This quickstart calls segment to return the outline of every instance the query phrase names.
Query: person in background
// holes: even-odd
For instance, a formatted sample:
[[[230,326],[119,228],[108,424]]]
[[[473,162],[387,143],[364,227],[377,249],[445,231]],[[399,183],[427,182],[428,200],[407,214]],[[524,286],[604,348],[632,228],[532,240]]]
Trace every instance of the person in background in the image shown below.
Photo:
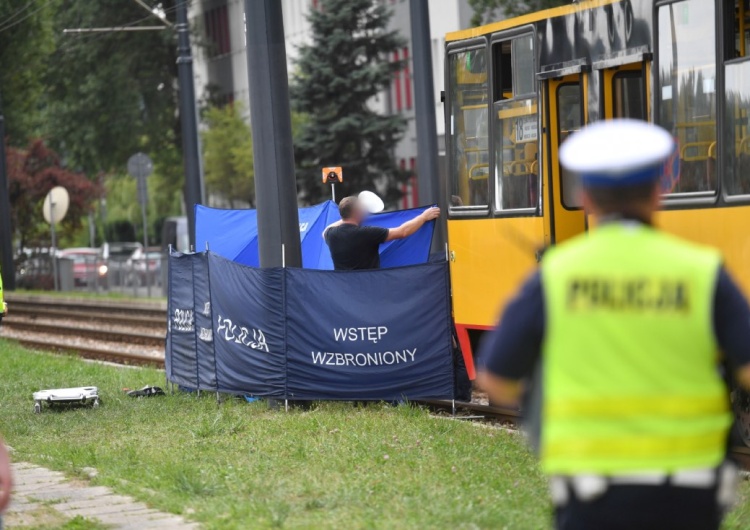
[[[3,528],[2,515],[8,506],[10,501],[10,496],[13,484],[12,483],[12,476],[10,464],[10,461],[7,450],[1,437],[0,439],[0,530]]]
[[[342,199],[339,204],[339,211],[341,220],[331,224],[323,231],[323,236],[330,250],[335,270],[350,270],[379,269],[380,265],[379,245],[388,241],[405,238],[415,233],[424,224],[439,217],[440,209],[436,207],[429,208],[415,218],[404,223],[399,227],[390,229],[379,227],[361,225],[367,213],[356,196],[350,196]]]
[[[725,268],[717,251],[664,234],[652,225],[660,202],[659,178],[675,169],[677,156],[673,136],[657,126],[633,120],[615,120],[594,124],[571,136],[560,148],[560,164],[581,178],[584,209],[595,219],[594,230],[546,251],[539,271],[531,276],[505,310],[499,326],[487,336],[480,349],[480,384],[497,404],[516,405],[529,377],[541,383],[530,392],[536,419],[541,467],[549,475],[557,529],[718,530],[725,510],[732,504],[736,486],[736,466],[725,458],[731,420],[727,386],[719,370],[717,353],[722,350],[740,385],[750,389],[750,307]]]
[[[7,305],[4,300],[4,294],[2,276],[0,273],[0,326],[2,323],[2,319],[7,313]]]

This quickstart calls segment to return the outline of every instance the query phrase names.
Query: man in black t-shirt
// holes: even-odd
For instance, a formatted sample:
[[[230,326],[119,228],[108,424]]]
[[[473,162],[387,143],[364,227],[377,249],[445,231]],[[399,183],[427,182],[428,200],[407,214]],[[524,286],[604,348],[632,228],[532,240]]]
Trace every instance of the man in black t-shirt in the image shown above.
[[[380,267],[379,245],[388,241],[405,238],[415,233],[424,223],[436,219],[440,214],[439,208],[435,207],[429,208],[420,215],[396,228],[391,229],[369,226],[360,226],[366,214],[363,207],[355,196],[343,198],[339,204],[341,220],[328,226],[324,231],[323,236],[330,250],[335,270],[351,270],[376,269]]]

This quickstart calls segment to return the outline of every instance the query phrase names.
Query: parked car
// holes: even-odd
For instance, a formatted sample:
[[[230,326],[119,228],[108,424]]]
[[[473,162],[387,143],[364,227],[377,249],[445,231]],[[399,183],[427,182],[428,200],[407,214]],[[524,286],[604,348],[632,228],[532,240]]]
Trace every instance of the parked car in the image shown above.
[[[125,286],[129,280],[129,272],[130,268],[128,262],[135,252],[143,249],[143,244],[136,242],[119,242],[115,243],[105,243],[102,249],[103,257],[109,267],[108,274],[109,283],[110,287],[121,286]]]
[[[25,249],[18,253],[15,259],[16,277],[16,285],[18,289],[41,290],[51,290],[54,285],[53,270],[50,249]]]
[[[99,249],[93,248],[70,248],[58,251],[58,258],[65,258],[73,260],[73,268],[74,282],[76,286],[86,286],[93,285],[97,282],[102,283],[106,280],[109,270],[108,266],[105,262]]]
[[[142,248],[136,249],[127,261],[128,279],[128,284],[141,286],[150,285],[154,286],[159,285],[161,277],[162,253],[158,248],[150,247],[146,251]]]

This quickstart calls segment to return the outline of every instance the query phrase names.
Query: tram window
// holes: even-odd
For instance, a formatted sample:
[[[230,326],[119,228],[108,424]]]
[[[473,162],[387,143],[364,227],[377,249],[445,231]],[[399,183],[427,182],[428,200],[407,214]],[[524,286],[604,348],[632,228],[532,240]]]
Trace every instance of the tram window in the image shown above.
[[[704,0],[683,0],[658,7],[658,33],[659,88],[657,95],[659,106],[658,122],[678,139],[681,162],[680,175],[662,183],[663,193],[684,193],[716,191],[716,103],[715,20],[714,3]]]
[[[450,119],[451,149],[451,207],[472,206],[487,206],[489,202],[488,100],[487,65],[486,50],[482,48],[453,53],[449,57],[449,90],[451,110]]]
[[[527,94],[531,94],[535,92],[534,60],[533,45],[533,35],[528,35],[513,40],[512,52],[513,58],[513,74],[514,96],[518,96]]]
[[[493,45],[495,65],[501,76],[495,80],[494,92],[493,119],[495,194],[495,211],[529,210],[536,208],[539,200],[538,115],[534,62],[533,35],[525,35]]]
[[[644,91],[643,82],[643,77],[641,71],[623,71],[615,74],[612,79],[612,88],[614,108],[613,118],[629,118],[642,120],[646,120],[645,109],[645,104],[643,98]]]
[[[723,152],[727,193],[731,195],[750,195],[750,60],[727,65],[725,73],[726,97],[726,116],[724,128],[726,141],[726,147]]]
[[[725,57],[730,60],[735,58],[746,57],[750,55],[750,0],[734,0],[733,5],[727,6],[727,22],[729,25],[726,32],[729,39],[725,46],[726,51]]]
[[[494,101],[499,101],[503,99],[509,99],[513,97],[513,66],[511,50],[512,48],[510,40],[493,46],[494,64],[494,95],[495,93]]]
[[[560,145],[569,136],[581,128],[581,91],[579,83],[566,83],[558,87],[557,94],[558,126],[558,137]],[[569,209],[582,208],[579,181],[576,175],[565,170],[561,167],[561,178],[562,200],[564,206]]]

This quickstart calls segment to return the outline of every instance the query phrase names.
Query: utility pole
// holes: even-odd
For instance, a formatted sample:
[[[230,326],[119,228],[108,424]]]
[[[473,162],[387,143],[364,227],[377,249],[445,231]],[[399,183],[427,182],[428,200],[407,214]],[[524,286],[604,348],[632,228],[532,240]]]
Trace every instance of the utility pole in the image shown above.
[[[5,145],[5,126],[4,117],[2,109],[2,102],[0,99],[0,271],[2,274],[3,286],[4,290],[11,291],[15,290],[15,272],[13,256],[12,236],[10,206],[9,191],[9,182],[7,172]]]
[[[415,117],[417,133],[417,179],[419,196],[424,204],[438,204],[443,211],[443,216],[447,215],[445,193],[441,193],[440,176],[438,165],[437,135],[431,47],[431,39],[428,0],[410,0],[410,18],[412,34],[412,53],[415,94]],[[443,252],[446,240],[445,221],[440,219],[436,223],[432,244],[432,252]]]
[[[185,180],[184,195],[187,213],[190,244],[195,246],[195,205],[204,203],[204,190],[203,177],[200,165],[200,159],[197,122],[197,114],[190,40],[188,18],[188,0],[178,0],[176,11],[176,28],[178,37],[177,60],[179,86],[180,112]]]
[[[302,264],[301,255],[296,183],[290,112],[287,67],[282,9],[280,0],[245,0],[246,35],[251,118],[255,172],[255,184],[258,224],[259,255],[261,267],[293,266],[299,268]]]

